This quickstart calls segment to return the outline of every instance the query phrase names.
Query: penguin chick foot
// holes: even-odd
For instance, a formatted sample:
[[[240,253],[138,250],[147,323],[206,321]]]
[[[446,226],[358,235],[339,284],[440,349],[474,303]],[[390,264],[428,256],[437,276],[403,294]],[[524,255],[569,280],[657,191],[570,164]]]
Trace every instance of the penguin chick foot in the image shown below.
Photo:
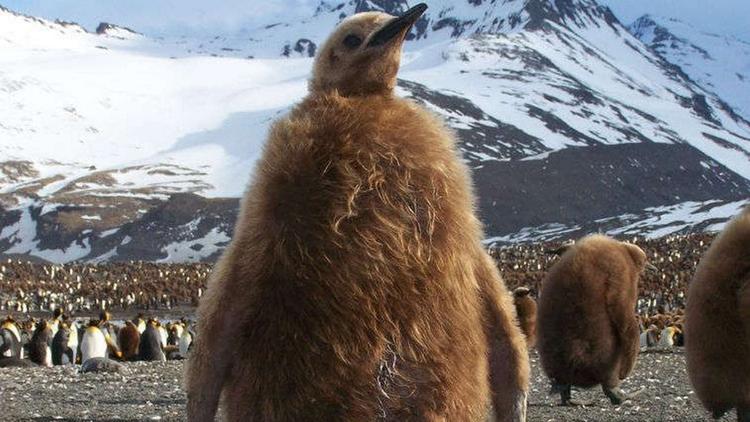
[[[571,398],[571,385],[553,385],[550,393],[559,393],[561,398],[560,406],[567,407],[581,407],[592,406],[594,402],[592,401],[587,401],[575,400]]]
[[[561,401],[561,402],[560,406],[565,407],[589,407],[594,405],[595,401],[585,401],[573,399],[569,399],[566,401]]]
[[[624,401],[633,399],[640,395],[645,389],[643,387],[640,389],[631,393],[626,393],[618,387],[613,388],[609,388],[605,386],[602,386],[605,395],[610,399],[611,403],[615,405],[621,405]]]

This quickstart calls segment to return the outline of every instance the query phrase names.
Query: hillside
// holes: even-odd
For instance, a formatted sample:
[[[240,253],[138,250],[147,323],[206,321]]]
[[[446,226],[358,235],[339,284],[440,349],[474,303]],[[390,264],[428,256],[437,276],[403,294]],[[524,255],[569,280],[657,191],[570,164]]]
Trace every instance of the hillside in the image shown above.
[[[750,118],[750,64],[750,43],[733,36],[729,36],[703,31],[678,20],[646,15],[637,20],[629,26],[630,31],[644,43],[652,48],[668,61],[680,67],[689,77],[706,90],[716,93],[746,119]]]
[[[0,102],[0,234],[0,252],[31,255],[57,262],[143,259],[173,261],[212,260],[228,242],[241,195],[263,144],[268,125],[305,94],[307,76],[317,47],[340,19],[362,10],[403,11],[408,3],[397,0],[353,0],[345,2],[322,1],[314,14],[302,22],[270,23],[260,28],[202,38],[153,39],[107,23],[99,33],[88,33],[76,24],[50,22],[0,9],[0,92],[7,101]],[[473,171],[488,241],[500,243],[573,237],[589,231],[652,235],[717,228],[750,198],[750,125],[725,100],[629,32],[610,11],[589,0],[510,0],[499,2],[436,0],[410,34],[397,93],[420,102],[445,118],[460,138],[460,148]]]

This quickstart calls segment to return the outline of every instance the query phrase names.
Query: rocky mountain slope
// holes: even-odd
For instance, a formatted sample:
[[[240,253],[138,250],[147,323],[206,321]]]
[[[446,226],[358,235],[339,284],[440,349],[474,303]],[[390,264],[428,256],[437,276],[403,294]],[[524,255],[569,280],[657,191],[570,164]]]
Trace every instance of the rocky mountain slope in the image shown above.
[[[304,21],[275,23],[241,33],[202,38],[154,39],[108,24],[94,35],[73,24],[49,22],[0,9],[0,96],[0,180],[0,252],[32,255],[53,261],[88,260],[212,260],[228,242],[241,195],[260,152],[268,125],[304,95],[312,56],[331,28],[341,19],[361,10],[382,10],[395,14],[409,7],[403,0],[322,1],[313,15]],[[458,135],[463,156],[473,170],[489,242],[512,242],[577,236],[590,231],[654,235],[687,230],[716,229],[750,198],[750,124],[716,93],[632,35],[609,10],[590,0],[436,0],[408,37],[398,94],[414,99],[445,118]]]
[[[646,15],[638,19],[627,28],[644,43],[652,48],[671,63],[678,66],[694,81],[708,91],[714,92],[731,105],[737,113],[748,119],[750,115],[750,42],[739,39],[734,36],[729,36],[702,31],[679,20]]]

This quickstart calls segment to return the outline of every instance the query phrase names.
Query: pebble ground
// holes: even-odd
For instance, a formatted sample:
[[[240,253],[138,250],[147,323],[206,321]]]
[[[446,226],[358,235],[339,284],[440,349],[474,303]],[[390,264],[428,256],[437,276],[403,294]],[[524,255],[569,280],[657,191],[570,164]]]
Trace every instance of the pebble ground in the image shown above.
[[[76,367],[34,368],[12,368],[0,369],[0,421],[178,421],[185,420],[185,395],[181,387],[183,361],[172,361],[164,363],[127,363],[123,374],[79,374]],[[581,408],[568,408],[557,406],[559,397],[547,395],[551,386],[539,368],[537,355],[532,351],[532,382],[528,411],[528,421],[538,422],[629,421],[677,421],[686,422],[711,420],[695,397],[687,378],[684,355],[680,349],[673,353],[641,353],[635,372],[621,386],[628,392],[645,386],[645,390],[637,400],[618,406],[612,406],[599,389],[573,391],[573,397],[586,401],[595,401],[592,406]],[[735,414],[728,414],[721,421],[734,421]]]

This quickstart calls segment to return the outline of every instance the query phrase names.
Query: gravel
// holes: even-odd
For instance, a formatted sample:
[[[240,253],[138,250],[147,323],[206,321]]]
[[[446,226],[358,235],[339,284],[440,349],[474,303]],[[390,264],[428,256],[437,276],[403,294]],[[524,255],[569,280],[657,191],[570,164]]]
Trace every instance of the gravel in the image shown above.
[[[92,373],[80,374],[77,367],[31,368],[0,368],[0,421],[125,421],[184,420],[186,399],[181,387],[183,361],[171,361],[162,363],[126,363],[123,373]],[[594,400],[594,405],[583,408],[565,408],[558,406],[559,396],[548,396],[550,385],[539,367],[536,353],[532,351],[532,383],[528,411],[528,421],[705,421],[710,419],[693,393],[687,378],[684,353],[680,349],[672,353],[641,353],[635,372],[622,386],[625,391],[633,391],[645,386],[645,390],[637,400],[618,406],[611,405],[599,388],[573,391],[573,398],[585,401]],[[730,414],[721,419],[725,421],[735,420],[734,414]]]

